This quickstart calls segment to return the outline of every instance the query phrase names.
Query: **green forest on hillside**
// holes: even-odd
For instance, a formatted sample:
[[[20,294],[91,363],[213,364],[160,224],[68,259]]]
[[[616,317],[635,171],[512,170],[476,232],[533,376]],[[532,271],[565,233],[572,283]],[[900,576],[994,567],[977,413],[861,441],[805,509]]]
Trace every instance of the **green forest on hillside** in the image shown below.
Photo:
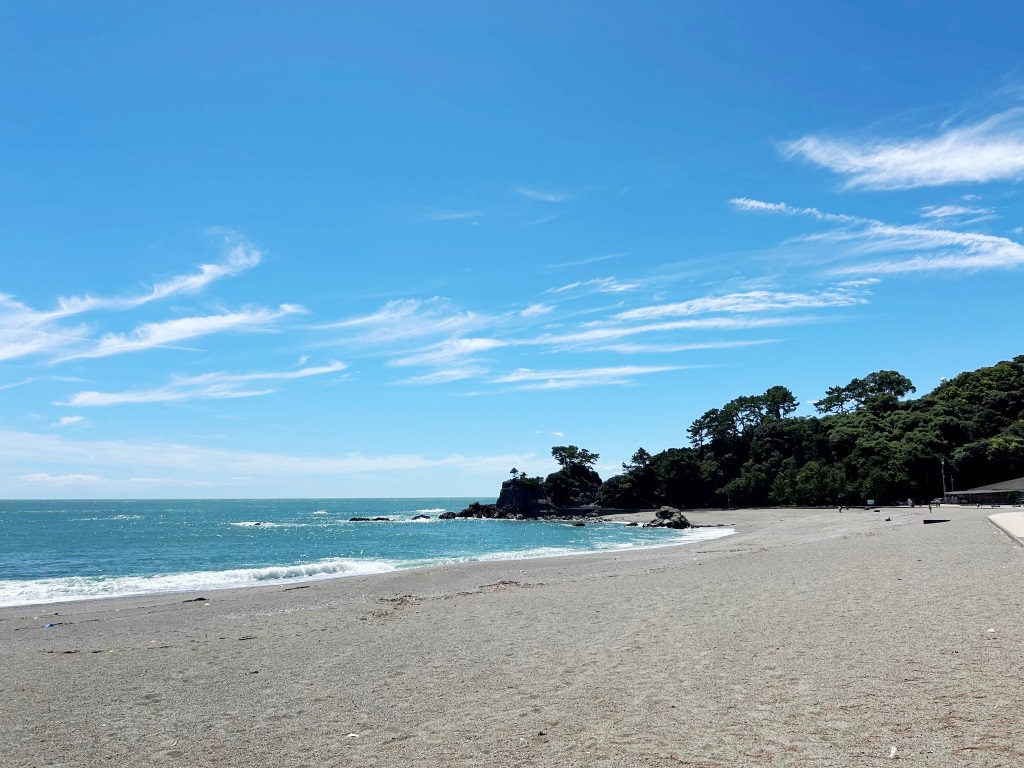
[[[903,399],[916,390],[910,380],[895,371],[878,371],[830,389],[814,404],[819,416],[792,416],[799,404],[790,389],[777,385],[758,395],[739,397],[702,415],[686,430],[691,446],[669,449],[653,455],[640,447],[623,467],[623,473],[602,482],[593,467],[599,456],[575,446],[557,446],[551,451],[562,468],[544,479],[513,473],[513,483],[542,488],[557,507],[596,503],[606,507],[635,508],[668,505],[673,507],[862,504],[871,498],[880,504],[909,499],[924,500],[943,495],[943,471],[947,490],[968,488],[1024,475],[1024,357],[961,374],[917,399]]]

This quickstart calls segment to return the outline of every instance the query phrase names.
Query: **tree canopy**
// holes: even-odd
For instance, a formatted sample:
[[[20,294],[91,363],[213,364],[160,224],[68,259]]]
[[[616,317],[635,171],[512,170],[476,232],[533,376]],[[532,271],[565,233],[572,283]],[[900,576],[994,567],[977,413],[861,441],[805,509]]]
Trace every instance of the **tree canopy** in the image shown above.
[[[599,454],[593,453],[585,449],[582,449],[574,445],[556,446],[552,447],[551,452],[553,457],[560,466],[564,469],[575,467],[581,467],[592,468],[599,458]]]
[[[656,454],[638,448],[621,472],[596,489],[596,500],[603,505],[614,507],[736,505],[809,505],[881,503],[910,498],[925,500],[957,487],[961,489],[1024,475],[1024,355],[989,367],[961,374],[914,401],[903,398],[917,391],[910,379],[896,371],[880,370],[828,389],[814,405],[820,417],[793,417],[799,403],[787,387],[772,387],[762,394],[738,397],[701,415],[687,429],[691,447],[672,448]],[[598,456],[572,446],[552,449],[561,466],[592,466]],[[943,487],[943,465],[946,472],[947,489]]]

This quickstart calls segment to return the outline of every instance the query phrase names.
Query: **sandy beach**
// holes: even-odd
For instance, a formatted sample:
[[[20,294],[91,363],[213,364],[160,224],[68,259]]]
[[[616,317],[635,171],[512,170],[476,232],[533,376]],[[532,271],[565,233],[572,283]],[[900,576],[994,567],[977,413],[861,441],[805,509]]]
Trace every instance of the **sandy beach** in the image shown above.
[[[696,524],[735,526],[734,536],[690,546],[561,558],[469,564],[275,587],[0,609],[0,763],[6,766],[451,766],[876,766],[1015,766],[1024,764],[1024,609],[1024,549],[985,518],[996,509],[938,509],[718,511],[689,514]],[[951,518],[947,524],[923,525],[925,517]]]

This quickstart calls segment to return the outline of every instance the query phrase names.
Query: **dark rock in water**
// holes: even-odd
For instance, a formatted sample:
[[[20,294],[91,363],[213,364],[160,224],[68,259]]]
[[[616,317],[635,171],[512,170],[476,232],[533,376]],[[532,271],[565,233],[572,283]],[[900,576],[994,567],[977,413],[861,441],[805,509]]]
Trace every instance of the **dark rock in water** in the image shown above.
[[[390,518],[384,517],[376,517],[372,518],[366,517],[360,517],[358,516],[349,518],[349,522],[369,522],[390,521]]]
[[[386,517],[375,517],[371,520],[376,521],[390,521],[390,518]]]
[[[575,527],[585,527],[585,523],[581,522],[574,522],[572,525]]]
[[[633,521],[626,524],[626,527],[639,527],[639,524],[635,521]]]
[[[662,527],[676,529],[686,529],[693,526],[686,518],[680,510],[671,507],[663,506],[656,513],[656,518],[653,522],[648,523],[646,527]]]
[[[496,516],[495,514],[497,509],[496,505],[492,504],[481,504],[478,502],[474,502],[454,516],[461,518],[492,518]]]
[[[432,518],[429,515],[419,514],[412,517],[412,520],[416,521],[417,520],[428,520]]]
[[[449,511],[443,513],[438,516],[438,519],[446,520],[455,519],[457,516],[455,512]]]
[[[554,511],[551,501],[548,497],[542,483],[526,478],[513,478],[502,483],[501,489],[497,502],[494,506],[503,513],[516,519],[521,515],[525,518],[536,518]]]
[[[353,517],[349,518],[349,522],[368,522],[372,519],[368,517],[360,517],[356,516],[358,517]]]

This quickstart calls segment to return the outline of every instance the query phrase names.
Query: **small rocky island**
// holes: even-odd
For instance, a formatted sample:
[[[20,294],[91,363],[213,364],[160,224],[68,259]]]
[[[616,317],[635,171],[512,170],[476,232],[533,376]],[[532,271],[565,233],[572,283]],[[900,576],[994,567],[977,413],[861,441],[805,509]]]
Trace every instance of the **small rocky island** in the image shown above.
[[[572,446],[557,446],[552,449],[552,455],[562,468],[545,478],[529,476],[513,467],[510,480],[503,481],[498,499],[494,504],[473,503],[459,512],[447,512],[440,515],[440,519],[477,518],[525,520],[579,520],[623,512],[654,511],[652,505],[626,508],[604,505],[600,496],[602,481],[592,466],[600,456],[589,451]],[[663,506],[656,510],[655,519],[646,526],[682,529],[693,527],[681,511],[673,507]]]

